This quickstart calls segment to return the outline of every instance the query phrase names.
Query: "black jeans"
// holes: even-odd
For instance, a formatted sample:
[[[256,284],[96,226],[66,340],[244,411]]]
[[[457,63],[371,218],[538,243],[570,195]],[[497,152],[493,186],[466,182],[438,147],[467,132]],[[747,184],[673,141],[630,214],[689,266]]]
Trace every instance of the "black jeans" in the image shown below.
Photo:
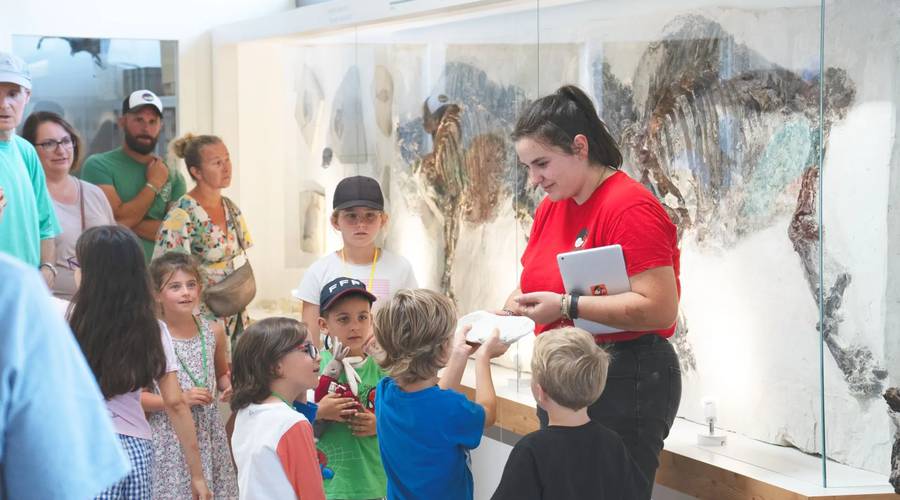
[[[641,471],[648,480],[648,487],[643,499],[650,499],[664,439],[668,436],[679,406],[681,394],[681,371],[677,355],[669,342],[653,333],[635,340],[606,345],[611,357],[606,387],[600,398],[588,408],[589,417],[618,433]],[[542,429],[548,425],[548,414],[538,406],[537,413]]]

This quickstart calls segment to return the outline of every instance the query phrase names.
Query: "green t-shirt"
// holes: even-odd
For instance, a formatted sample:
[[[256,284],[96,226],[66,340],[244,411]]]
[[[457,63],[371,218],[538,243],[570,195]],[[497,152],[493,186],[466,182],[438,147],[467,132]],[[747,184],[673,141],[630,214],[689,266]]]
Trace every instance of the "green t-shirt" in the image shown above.
[[[138,162],[126,154],[121,147],[108,152],[93,155],[87,158],[81,171],[81,178],[96,185],[112,185],[123,203],[131,201],[143,190],[147,182],[146,173],[146,165]],[[186,184],[182,175],[176,170],[170,168],[167,183],[161,188],[143,219],[162,220],[165,216],[171,203],[178,199],[186,193]],[[141,238],[141,242],[147,262],[151,260],[155,241]]]
[[[328,459],[328,466],[336,473],[332,479],[324,481],[326,496],[330,499],[371,499],[385,497],[387,483],[381,459],[377,436],[361,437],[354,436],[348,424],[339,422],[331,422],[319,440],[317,447],[325,453]],[[358,396],[362,405],[367,408],[367,400],[374,401],[374,393],[376,385],[385,375],[373,358],[368,357],[356,370],[360,377]],[[321,366],[323,370],[333,357],[328,351],[321,353]],[[347,383],[346,374],[342,373],[338,381]]]
[[[0,141],[0,186],[3,190],[7,205],[0,215],[0,252],[8,254],[19,259],[36,268],[40,265],[40,240],[51,239],[58,235],[61,231],[46,184],[45,175],[34,147],[27,141],[14,134],[10,141]]]

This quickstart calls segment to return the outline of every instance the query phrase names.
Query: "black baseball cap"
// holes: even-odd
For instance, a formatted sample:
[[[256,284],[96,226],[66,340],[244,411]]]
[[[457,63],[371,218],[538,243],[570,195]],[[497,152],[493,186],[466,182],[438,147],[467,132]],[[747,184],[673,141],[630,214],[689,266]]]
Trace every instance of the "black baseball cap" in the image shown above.
[[[338,299],[349,294],[353,294],[362,296],[369,300],[370,304],[376,300],[376,296],[369,292],[366,288],[366,286],[362,281],[351,278],[343,277],[339,277],[326,284],[321,290],[319,303],[320,313],[326,310]]]
[[[339,210],[357,207],[365,207],[384,211],[384,198],[380,186],[376,180],[372,178],[363,176],[354,176],[342,179],[337,186],[334,193],[333,206],[333,210]]]

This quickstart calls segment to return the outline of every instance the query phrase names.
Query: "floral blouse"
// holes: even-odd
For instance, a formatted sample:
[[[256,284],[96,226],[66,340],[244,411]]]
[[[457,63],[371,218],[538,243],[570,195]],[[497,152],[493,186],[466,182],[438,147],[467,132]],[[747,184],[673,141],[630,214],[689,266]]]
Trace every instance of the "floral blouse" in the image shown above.
[[[245,260],[239,257],[242,253],[238,240],[236,231],[241,230],[246,248],[252,247],[252,240],[245,220],[237,206],[232,202],[235,209],[235,217],[226,209],[226,226],[225,230],[213,222],[209,215],[196,200],[186,193],[174,203],[163,220],[157,237],[153,254],[154,259],[170,251],[178,251],[191,254],[198,259],[206,281],[205,286],[216,284],[235,270],[235,257],[238,257],[238,268]],[[203,304],[204,316],[210,315]]]

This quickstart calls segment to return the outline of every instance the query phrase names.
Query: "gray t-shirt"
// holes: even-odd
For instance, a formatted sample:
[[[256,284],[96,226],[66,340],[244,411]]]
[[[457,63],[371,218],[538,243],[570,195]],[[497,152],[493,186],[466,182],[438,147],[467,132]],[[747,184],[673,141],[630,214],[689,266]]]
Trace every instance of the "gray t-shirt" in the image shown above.
[[[58,274],[55,280],[52,292],[56,297],[66,300],[70,300],[75,291],[74,270],[69,267],[68,259],[75,256],[75,247],[78,238],[85,229],[96,226],[116,224],[112,210],[106,197],[100,188],[85,181],[77,180],[78,186],[78,198],[74,204],[65,204],[53,199],[54,210],[63,232],[55,238],[56,244],[56,260],[55,264]],[[81,204],[82,199],[84,208],[84,224],[82,223]]]

